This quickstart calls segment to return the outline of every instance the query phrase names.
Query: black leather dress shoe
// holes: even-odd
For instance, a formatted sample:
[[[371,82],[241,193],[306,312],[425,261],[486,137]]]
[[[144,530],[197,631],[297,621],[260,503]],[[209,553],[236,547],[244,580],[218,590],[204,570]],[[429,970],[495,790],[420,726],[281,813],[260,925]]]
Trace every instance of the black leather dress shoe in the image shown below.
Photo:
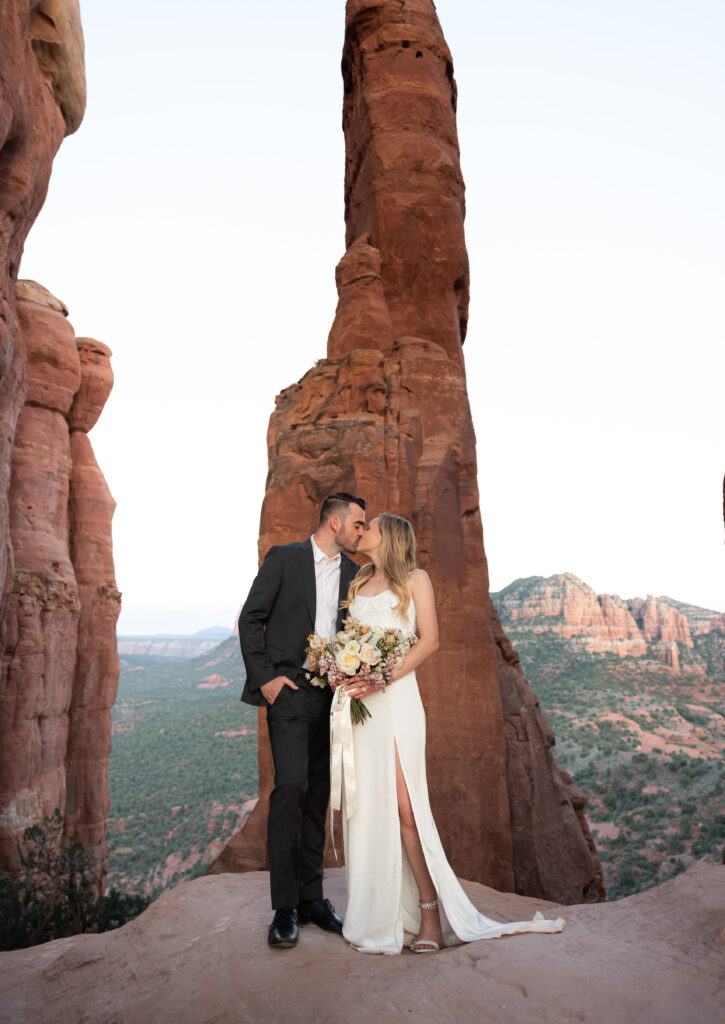
[[[292,907],[283,907],[276,910],[273,921],[268,931],[268,943],[273,946],[282,948],[296,946],[298,938],[298,919],[296,910]]]
[[[314,923],[326,931],[342,934],[343,921],[335,912],[334,908],[328,899],[319,898],[314,900],[300,902],[297,909],[298,917],[300,924]]]

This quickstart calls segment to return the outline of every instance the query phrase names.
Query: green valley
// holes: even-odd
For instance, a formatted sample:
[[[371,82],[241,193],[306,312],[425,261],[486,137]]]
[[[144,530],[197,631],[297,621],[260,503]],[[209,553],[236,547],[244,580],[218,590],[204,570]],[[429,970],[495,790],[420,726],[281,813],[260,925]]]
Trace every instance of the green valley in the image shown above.
[[[588,798],[587,812],[601,858],[610,900],[654,886],[702,857],[720,861],[725,843],[725,642],[712,612],[661,598],[649,600],[647,615],[658,608],[661,635],[637,637],[640,626],[629,622],[620,599],[599,602],[611,619],[602,625],[597,618],[597,596],[572,574],[542,580],[539,576],[515,582],[492,598],[556,737],[554,756]],[[239,702],[245,676],[237,638],[231,637],[206,653],[186,661],[140,653],[123,654],[119,694],[113,710],[113,744],[110,760],[109,883],[130,892],[154,894],[184,878],[203,873],[250,811],[257,796],[257,710]],[[661,662],[677,644],[675,667]],[[634,648],[639,656],[623,655]]]
[[[108,883],[130,892],[157,893],[184,877],[202,873],[250,811],[257,793],[257,711],[240,701],[244,672],[237,638],[233,637],[196,659],[165,664],[156,659],[150,664],[138,664],[132,659],[122,659],[119,693],[113,711],[113,736],[109,767],[111,805],[108,830],[110,861]]]

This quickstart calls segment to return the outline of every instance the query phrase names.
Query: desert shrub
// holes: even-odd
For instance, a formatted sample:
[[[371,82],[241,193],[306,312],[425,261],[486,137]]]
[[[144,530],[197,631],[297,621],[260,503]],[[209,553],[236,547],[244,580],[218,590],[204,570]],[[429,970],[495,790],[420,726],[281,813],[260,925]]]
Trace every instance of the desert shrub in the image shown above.
[[[675,703],[675,707],[679,715],[686,720],[697,726],[709,727],[710,723],[710,717],[688,707],[684,702],[679,701]]]
[[[671,855],[683,853],[685,850],[685,844],[682,838],[677,835],[670,835],[667,840],[667,853]]]
[[[721,813],[717,813],[701,827],[699,835],[692,847],[693,854],[697,857],[713,852],[725,843],[725,814]]]
[[[679,826],[679,836],[685,839],[689,839],[692,833],[692,821],[691,817],[682,817]]]
[[[43,823],[26,829],[18,849],[21,866],[18,872],[0,871],[0,950],[23,948],[55,939],[85,932],[101,932],[119,927],[142,912],[150,901],[147,897],[127,895],[113,889],[106,896],[99,896],[94,883],[92,860],[76,837],[63,837],[63,817],[57,808]]]

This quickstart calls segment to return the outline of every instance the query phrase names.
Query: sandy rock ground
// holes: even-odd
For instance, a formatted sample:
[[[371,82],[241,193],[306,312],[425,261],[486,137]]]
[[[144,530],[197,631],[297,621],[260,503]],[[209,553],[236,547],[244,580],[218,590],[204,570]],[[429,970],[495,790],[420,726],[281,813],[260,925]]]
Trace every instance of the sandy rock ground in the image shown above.
[[[560,907],[542,901],[494,891],[476,883],[463,883],[478,909],[501,919],[525,919],[539,909],[548,917],[562,912],[568,923],[562,934],[516,936],[452,947],[433,955],[369,956],[352,951],[343,940],[309,925],[302,930],[297,948],[272,951],[265,942],[270,917],[267,873],[207,875],[169,891],[136,920],[116,932],[67,938],[30,949],[0,954],[0,1023],[5,1024],[222,1024],[277,1022],[331,1024],[479,1022],[622,1024],[722,1024],[725,1019],[725,867],[701,862],[665,885],[615,903]],[[344,870],[328,871],[325,891],[341,912],[345,904]]]

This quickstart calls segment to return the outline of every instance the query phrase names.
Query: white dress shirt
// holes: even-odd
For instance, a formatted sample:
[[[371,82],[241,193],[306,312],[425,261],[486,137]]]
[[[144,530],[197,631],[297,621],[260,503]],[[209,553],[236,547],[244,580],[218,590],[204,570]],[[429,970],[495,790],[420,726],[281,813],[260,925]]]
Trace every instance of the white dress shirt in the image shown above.
[[[341,556],[339,552],[334,557],[328,557],[318,546],[311,537],[315,565],[316,587],[316,604],[315,633],[326,638],[331,638],[337,631],[337,621],[339,606],[339,592]]]

